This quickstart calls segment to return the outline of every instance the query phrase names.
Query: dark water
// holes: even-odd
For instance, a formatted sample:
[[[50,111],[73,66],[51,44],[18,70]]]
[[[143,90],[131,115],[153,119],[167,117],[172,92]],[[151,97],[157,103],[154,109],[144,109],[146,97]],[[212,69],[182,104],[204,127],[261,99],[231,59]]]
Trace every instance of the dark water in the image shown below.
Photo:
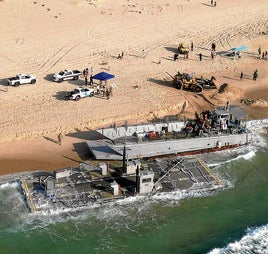
[[[16,184],[6,184],[0,186],[0,253],[16,254],[23,253],[58,253],[82,253],[181,253],[268,253],[268,149],[266,145],[268,134],[263,134],[264,140],[256,137],[257,142],[251,147],[208,155],[203,155],[203,159],[212,166],[213,172],[223,179],[226,186],[224,191],[213,193],[207,193],[206,197],[196,197],[182,200],[176,192],[153,198],[136,198],[132,200],[71,214],[37,215],[28,215],[20,194],[16,190]]]

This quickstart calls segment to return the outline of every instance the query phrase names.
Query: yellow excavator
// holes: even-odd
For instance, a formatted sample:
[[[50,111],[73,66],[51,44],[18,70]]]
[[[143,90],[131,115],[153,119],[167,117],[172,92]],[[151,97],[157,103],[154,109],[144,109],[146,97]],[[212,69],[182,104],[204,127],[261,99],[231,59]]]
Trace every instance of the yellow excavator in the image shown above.
[[[211,79],[204,79],[203,77],[199,78],[195,78],[193,73],[189,74],[185,73],[182,73],[178,72],[174,77],[172,81],[172,84],[182,91],[182,89],[189,90],[190,90],[196,93],[200,93],[204,90],[202,89],[217,89],[217,88],[214,82],[216,80],[214,76],[211,77]]]

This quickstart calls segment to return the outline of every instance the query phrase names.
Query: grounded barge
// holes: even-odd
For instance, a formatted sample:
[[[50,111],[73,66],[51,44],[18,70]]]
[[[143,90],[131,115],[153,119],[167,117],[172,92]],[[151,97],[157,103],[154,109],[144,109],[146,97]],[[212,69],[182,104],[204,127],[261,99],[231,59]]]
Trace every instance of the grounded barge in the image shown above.
[[[35,172],[28,178],[20,180],[25,199],[29,209],[33,213],[41,213],[46,214],[58,212],[65,212],[85,209],[117,200],[139,195],[151,195],[163,192],[179,191],[208,192],[218,189],[222,187],[220,180],[213,175],[203,161],[197,158],[182,157],[170,160],[164,159],[154,163],[148,161],[143,165],[137,160],[128,162],[122,167],[112,167],[107,163],[102,162],[97,165],[83,163],[78,168],[66,168],[54,171],[53,173],[47,172]]]
[[[100,140],[90,140],[86,141],[88,148],[95,158],[99,160],[122,160],[124,156],[130,160],[142,158],[147,158],[174,155],[189,155],[204,152],[212,152],[245,145],[252,141],[252,136],[246,128],[245,124],[242,123],[242,119],[246,117],[245,113],[241,111],[238,107],[230,105],[231,106],[216,109],[213,111],[207,111],[203,112],[199,115],[196,114],[196,119],[188,121],[156,122],[145,124],[115,127],[96,130],[104,137]]]
[[[103,136],[102,140],[89,140],[87,144],[91,152],[97,160],[93,163],[82,163],[79,167],[59,169],[53,172],[35,172],[28,178],[20,180],[25,199],[30,211],[44,213],[71,211],[79,209],[84,209],[116,200],[138,195],[151,195],[164,192],[178,191],[178,195],[183,192],[208,192],[223,187],[219,179],[214,176],[204,162],[197,158],[176,156],[174,159],[138,160],[140,158],[148,158],[183,154],[183,155],[201,152],[208,152],[226,149],[247,144],[251,141],[252,137],[241,120],[245,115],[239,108],[231,106],[226,108],[219,108],[212,111],[206,111],[196,116],[196,120],[185,121],[153,123],[129,126],[115,127],[97,130]]]

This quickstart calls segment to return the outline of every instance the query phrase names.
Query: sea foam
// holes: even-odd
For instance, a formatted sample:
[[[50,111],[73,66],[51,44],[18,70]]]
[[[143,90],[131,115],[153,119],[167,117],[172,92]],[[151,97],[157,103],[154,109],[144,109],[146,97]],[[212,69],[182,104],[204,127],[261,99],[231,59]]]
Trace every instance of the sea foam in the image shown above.
[[[7,183],[1,184],[0,185],[0,189],[15,188],[17,188],[19,186],[18,182],[10,182],[12,183],[8,182]]]
[[[260,227],[247,229],[246,234],[238,241],[232,242],[234,243],[229,243],[226,247],[222,248],[216,248],[209,252],[208,254],[229,254],[236,253],[234,254],[255,253],[259,253],[261,254],[268,253],[268,224],[267,224]]]

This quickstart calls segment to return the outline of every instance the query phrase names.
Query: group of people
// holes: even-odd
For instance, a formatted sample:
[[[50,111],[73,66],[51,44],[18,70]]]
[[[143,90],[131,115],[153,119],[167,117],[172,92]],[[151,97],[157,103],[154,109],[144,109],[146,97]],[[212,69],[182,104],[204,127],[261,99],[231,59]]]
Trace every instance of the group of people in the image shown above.
[[[97,84],[95,94],[98,95],[103,95],[101,96],[105,97],[105,95],[108,100],[110,97],[111,96],[113,96],[113,88],[112,86],[108,88],[106,84],[102,85],[103,84]]]
[[[124,53],[122,50],[121,54],[118,54],[117,59],[123,59]]]
[[[90,76],[89,74],[89,69],[87,68],[86,67],[83,71],[83,75],[85,82],[86,87],[88,84],[88,75],[89,77],[89,85],[93,85],[93,81],[92,70]]]
[[[258,50],[258,54],[260,59],[267,60],[267,53],[268,55],[267,50],[262,52],[261,47],[259,47]]]

